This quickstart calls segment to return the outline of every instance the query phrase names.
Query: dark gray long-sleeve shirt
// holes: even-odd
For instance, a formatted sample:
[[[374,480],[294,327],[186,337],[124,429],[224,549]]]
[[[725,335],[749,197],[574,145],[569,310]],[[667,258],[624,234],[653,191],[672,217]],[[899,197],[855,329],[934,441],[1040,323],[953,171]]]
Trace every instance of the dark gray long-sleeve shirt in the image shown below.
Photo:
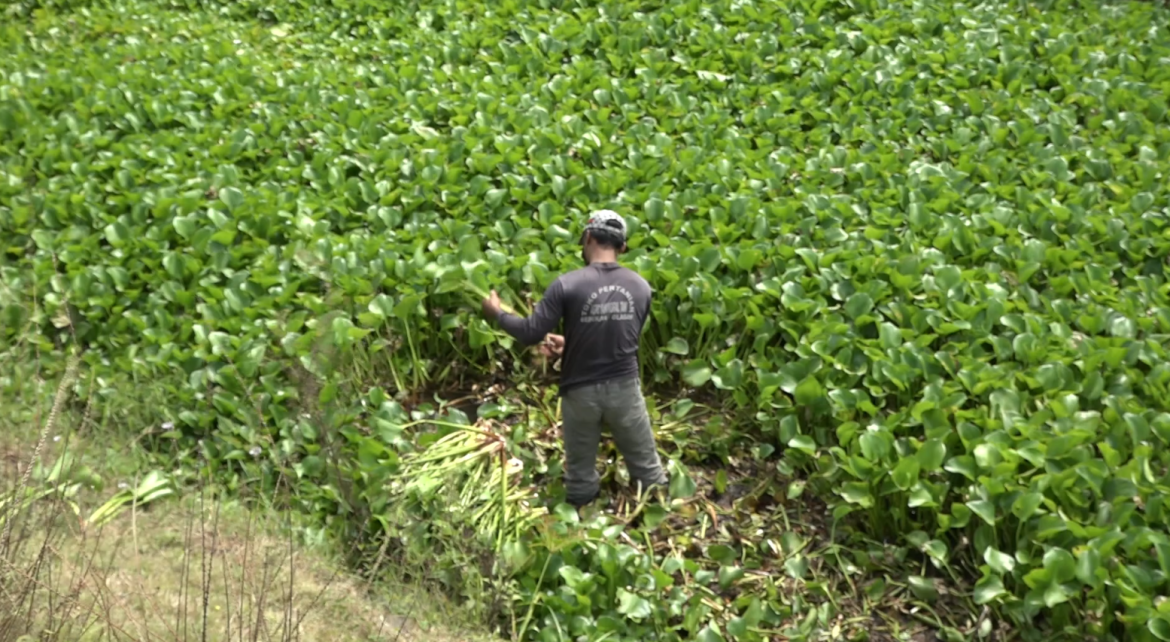
[[[526,347],[537,344],[563,320],[565,341],[560,382],[560,392],[586,384],[637,376],[639,372],[638,357],[641,333],[649,314],[652,290],[647,281],[634,271],[615,263],[595,263],[583,268],[561,275],[546,290],[531,317],[523,318],[501,312],[497,320],[501,327]]]

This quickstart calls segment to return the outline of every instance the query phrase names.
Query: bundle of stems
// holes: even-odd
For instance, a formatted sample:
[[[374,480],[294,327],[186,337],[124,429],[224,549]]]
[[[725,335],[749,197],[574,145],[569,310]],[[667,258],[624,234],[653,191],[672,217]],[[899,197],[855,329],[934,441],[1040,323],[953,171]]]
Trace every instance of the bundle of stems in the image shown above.
[[[422,451],[404,456],[400,472],[391,479],[391,491],[418,504],[445,505],[448,515],[471,525],[480,537],[493,541],[499,551],[505,542],[517,537],[536,522],[538,516],[532,491],[521,484],[522,463],[509,455],[504,437],[490,430],[468,426],[457,428]]]

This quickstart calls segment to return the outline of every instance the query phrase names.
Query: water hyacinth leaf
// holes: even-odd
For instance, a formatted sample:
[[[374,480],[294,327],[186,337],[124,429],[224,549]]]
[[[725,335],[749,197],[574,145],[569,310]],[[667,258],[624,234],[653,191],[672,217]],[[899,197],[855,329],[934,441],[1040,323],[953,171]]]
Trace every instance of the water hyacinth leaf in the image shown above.
[[[814,440],[810,436],[804,435],[797,435],[787,442],[788,447],[801,451],[811,455],[815,453],[817,448]]]
[[[1043,501],[1043,497],[1038,493],[1032,492],[1028,492],[1020,495],[1013,503],[1011,509],[1012,513],[1020,520],[1026,520],[1036,513]]]
[[[710,377],[712,381],[718,389],[725,390],[734,390],[738,388],[742,385],[744,378],[744,373],[743,362],[738,359],[735,359],[727,365],[719,370]]]
[[[993,575],[982,578],[976,585],[973,592],[973,597],[976,604],[981,605],[989,604],[1006,594],[1001,578],[997,575]]]
[[[1050,572],[1053,581],[1063,583],[1072,580],[1076,575],[1076,561],[1070,552],[1062,548],[1052,548],[1045,553],[1043,557],[1043,568]]]
[[[707,552],[709,557],[713,560],[722,564],[732,564],[738,557],[734,549],[729,546],[721,544],[716,544],[709,547]]]
[[[1147,626],[1149,631],[1159,640],[1170,640],[1170,616],[1163,614],[1158,614],[1149,621]]]
[[[865,315],[869,314],[873,309],[875,304],[873,299],[870,295],[860,292],[850,296],[845,305],[845,310],[851,319],[856,320]]]
[[[688,498],[694,495],[696,488],[696,483],[682,464],[672,459],[668,465],[670,478],[669,489],[671,497],[677,499],[683,499]]]
[[[1095,586],[1101,581],[1098,577],[1098,571],[1101,567],[1101,557],[1097,550],[1093,548],[1086,548],[1077,555],[1076,576],[1081,582],[1088,586]]]
[[[756,267],[762,257],[762,253],[758,250],[752,248],[748,248],[740,252],[737,258],[736,263],[737,267],[742,271],[748,271]]]
[[[586,594],[590,580],[590,575],[573,566],[567,565],[559,567],[558,572],[569,587],[580,593]]]
[[[1052,582],[1043,589],[1043,602],[1047,608],[1052,608],[1068,601],[1072,595],[1070,591],[1062,584],[1058,582]]]
[[[229,187],[222,188],[219,192],[219,198],[228,207],[229,211],[234,212],[238,210],[244,203],[245,197],[242,191],[234,187]]]
[[[784,566],[785,571],[792,579],[803,579],[808,572],[809,564],[808,559],[804,556],[800,554],[796,554],[785,561]]]
[[[908,584],[913,594],[919,599],[928,603],[933,603],[937,601],[939,597],[939,593],[934,583],[930,579],[912,574],[908,579]]]
[[[794,394],[796,402],[803,406],[811,406],[824,399],[824,390],[820,382],[814,377],[810,376],[801,382],[796,388]]]
[[[923,445],[918,453],[918,462],[923,471],[932,472],[937,470],[941,467],[946,456],[946,445],[939,439],[929,439]]]
[[[422,298],[413,294],[409,294],[402,297],[398,304],[393,307],[393,315],[399,319],[405,320],[413,316],[425,316],[425,312],[422,308]]]
[[[728,621],[726,626],[728,635],[730,635],[733,640],[741,639],[747,635],[749,630],[749,626],[754,626],[748,624],[744,618],[737,616]]]
[[[937,507],[939,504],[930,489],[926,487],[922,481],[917,481],[910,490],[907,505],[912,508],[929,507]]]
[[[948,549],[945,543],[939,540],[930,540],[923,545],[923,549],[932,559],[936,563],[941,566],[945,566],[948,554]]]
[[[691,361],[684,366],[682,370],[682,379],[689,385],[693,387],[701,387],[712,379],[712,370],[706,362],[697,359]]]
[[[732,586],[736,582],[744,576],[744,570],[737,566],[722,566],[719,570],[719,585],[721,589],[726,590]]]
[[[748,606],[745,610],[742,616],[743,623],[749,628],[757,627],[764,620],[764,606],[762,601],[758,596],[752,598]]]
[[[553,510],[554,515],[557,517],[558,521],[569,524],[576,524],[580,523],[580,515],[573,507],[565,503],[559,503]]]
[[[809,542],[797,533],[791,531],[787,531],[781,536],[780,541],[781,549],[785,555],[792,556],[804,548]]]
[[[622,614],[636,621],[650,617],[653,611],[650,602],[643,597],[630,592],[620,587],[617,592],[618,598],[618,604],[617,611]]]
[[[803,493],[806,487],[806,482],[800,481],[799,480],[791,483],[788,488],[787,497],[790,500],[798,499]]]
[[[1016,562],[1013,557],[993,548],[987,548],[984,554],[984,559],[995,573],[1000,575],[1011,574],[1015,567]]]
[[[684,338],[678,337],[674,337],[661,349],[665,352],[678,355],[688,355],[690,350],[688,342]]]
[[[895,484],[900,490],[909,490],[917,480],[920,471],[920,467],[916,458],[905,458],[900,460],[891,473]]]
[[[125,245],[130,239],[131,233],[128,227],[118,220],[105,227],[104,231],[106,240],[113,246],[118,247]]]
[[[875,431],[867,430],[860,438],[859,442],[864,457],[871,462],[877,462],[885,460],[891,452],[891,448],[888,439],[882,434]]]
[[[386,294],[379,294],[370,301],[367,307],[370,312],[381,319],[386,319],[394,316],[394,305],[392,300]]]
[[[874,499],[870,489],[866,485],[855,482],[847,482],[836,492],[847,501],[865,508],[872,507]]]
[[[879,325],[879,334],[882,345],[886,350],[892,350],[902,346],[902,330],[897,326],[888,322],[884,322]]]
[[[699,631],[695,638],[697,642],[726,642],[722,635],[715,624],[712,623],[707,625]]]
[[[996,522],[996,511],[993,503],[986,500],[976,500],[967,502],[966,505],[968,507],[985,522],[989,525],[994,526]]]
[[[646,507],[643,518],[647,528],[652,529],[656,528],[667,518],[668,514],[665,508],[659,505],[651,505]]]

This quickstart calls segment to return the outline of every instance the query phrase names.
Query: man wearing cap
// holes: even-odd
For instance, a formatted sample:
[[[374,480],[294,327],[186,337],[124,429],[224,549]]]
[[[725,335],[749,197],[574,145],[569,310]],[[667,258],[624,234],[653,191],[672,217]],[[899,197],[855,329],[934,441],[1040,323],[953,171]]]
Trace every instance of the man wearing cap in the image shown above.
[[[641,392],[638,357],[641,333],[650,311],[652,288],[639,274],[617,263],[617,256],[626,251],[627,226],[621,216],[609,209],[591,213],[581,238],[584,267],[560,276],[548,287],[531,317],[523,318],[502,312],[496,291],[482,303],[485,314],[526,347],[545,341],[542,350],[548,355],[564,353],[559,391],[562,401],[566,501],[578,507],[591,503],[600,493],[596,459],[603,423],[609,428],[633,481],[645,490],[668,481],[658,456],[645,399]],[[549,334],[564,320],[564,335]]]

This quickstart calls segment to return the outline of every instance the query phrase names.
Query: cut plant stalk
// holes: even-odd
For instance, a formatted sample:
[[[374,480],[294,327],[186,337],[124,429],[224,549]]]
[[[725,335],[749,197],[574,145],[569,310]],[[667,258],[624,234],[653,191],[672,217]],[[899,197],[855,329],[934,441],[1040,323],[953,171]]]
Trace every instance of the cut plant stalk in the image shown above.
[[[458,426],[455,431],[441,438],[424,450],[403,457],[401,470],[391,481],[391,492],[416,505],[443,501],[434,491],[444,488],[460,488],[445,506],[435,507],[447,513],[459,513],[484,539],[491,539],[498,553],[514,533],[519,534],[535,520],[536,512],[531,507],[533,496],[531,489],[520,486],[504,438],[496,432],[478,427]]]

